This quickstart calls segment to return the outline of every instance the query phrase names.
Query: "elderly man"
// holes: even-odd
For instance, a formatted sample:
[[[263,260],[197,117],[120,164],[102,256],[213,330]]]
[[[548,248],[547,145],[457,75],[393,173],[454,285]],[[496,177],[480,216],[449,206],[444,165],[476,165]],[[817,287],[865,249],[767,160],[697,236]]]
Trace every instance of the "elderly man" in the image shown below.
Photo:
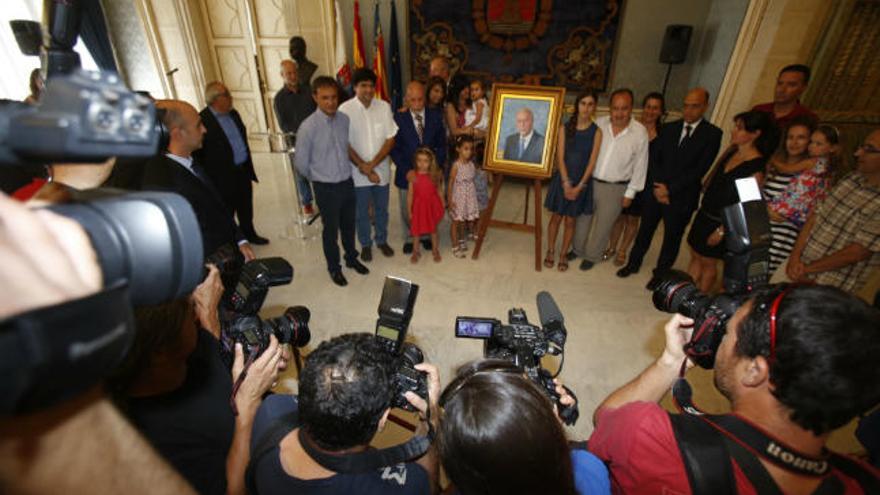
[[[377,78],[373,70],[362,68],[356,70],[353,75],[352,82],[356,97],[349,100],[340,105],[339,110],[347,115],[350,121],[349,144],[349,155],[357,200],[357,212],[356,216],[357,234],[361,247],[361,260],[368,262],[372,260],[372,230],[369,209],[373,209],[373,226],[375,230],[375,241],[378,248],[386,258],[394,255],[394,251],[387,243],[390,160],[388,156],[394,145],[398,127],[394,121],[389,103],[375,97],[375,85]]]
[[[701,354],[714,368],[714,386],[729,402],[731,415],[697,415],[687,393],[675,393],[683,412],[671,415],[658,404],[685,370],[694,364],[682,349],[695,330],[693,320],[676,314],[665,327],[666,345],[661,355],[634,379],[614,391],[600,404],[594,415],[595,428],[589,441],[590,451],[604,461],[610,471],[614,493],[878,493],[877,471],[851,458],[830,453],[825,446],[832,431],[875,407],[880,399],[880,369],[875,362],[880,350],[880,310],[831,286],[766,286],[752,293],[718,331],[722,337],[716,351]],[[686,391],[680,382],[677,390]]]
[[[688,92],[683,101],[683,118],[666,124],[660,130],[657,137],[656,150],[649,174],[653,194],[646,195],[641,222],[635,244],[629,256],[628,264],[616,272],[618,277],[625,277],[638,272],[661,219],[665,225],[661,251],[653,275],[660,276],[674,265],[680,246],[682,237],[698,204],[702,177],[708,172],[719,150],[722,134],[720,129],[703,118],[709,102],[709,93],[703,88],[695,88]]]
[[[534,130],[534,115],[531,109],[527,108],[522,108],[516,112],[516,126],[517,132],[506,137],[503,155],[504,159],[533,163],[541,163],[544,147],[544,136]]]
[[[145,165],[142,180],[137,186],[144,190],[160,190],[178,193],[190,203],[197,217],[203,241],[204,255],[208,257],[224,245],[237,244],[245,259],[250,260],[254,258],[254,254],[246,238],[236,224],[232,213],[207,173],[203,164],[193,158],[193,153],[202,147],[205,130],[199,113],[186,102],[174,100],[165,100],[157,103],[157,108],[165,110],[163,121],[169,132],[169,142],[164,154],[154,157]]]
[[[760,111],[771,114],[775,123],[780,130],[784,130],[792,119],[801,116],[805,116],[814,122],[818,122],[818,117],[808,108],[800,103],[799,98],[807,88],[811,73],[810,68],[804,65],[797,64],[786,66],[779,72],[774,93],[774,101],[754,106],[753,110]]]
[[[337,242],[340,237],[345,253],[346,266],[363,275],[369,274],[369,269],[358,261],[358,252],[355,246],[355,229],[356,199],[349,156],[349,117],[338,111],[339,88],[335,80],[327,76],[318,76],[313,83],[313,93],[318,109],[303,121],[299,130],[295,163],[297,170],[313,183],[316,201],[321,212],[323,227],[322,236],[323,250],[331,280],[339,286],[347,286],[347,281],[341,272],[339,248]]]
[[[410,220],[407,205],[408,184],[407,173],[413,169],[413,154],[419,146],[427,146],[433,151],[439,164],[445,163],[447,150],[446,141],[446,133],[440,109],[426,107],[425,85],[418,81],[411,81],[407,87],[405,97],[406,107],[396,112],[393,117],[399,129],[390,155],[395,164],[395,185],[398,189],[400,213],[403,230],[402,234],[404,242],[403,249],[404,254],[411,254],[413,247],[410,231]],[[424,249],[431,249],[429,244]],[[425,243],[430,243],[429,239]]]
[[[582,255],[581,270],[589,270],[601,259],[614,223],[621,210],[629,206],[637,193],[643,189],[647,175],[649,137],[646,128],[632,116],[633,94],[630,89],[619,89],[612,92],[610,100],[611,115],[598,118],[596,122],[603,136],[599,154],[592,178],[593,182],[594,206],[592,214],[584,214],[577,219],[572,253],[568,254],[570,260]]]
[[[839,182],[824,201],[814,209],[800,233],[787,265],[787,274],[794,281],[814,279],[817,283],[833,285],[849,292],[857,292],[880,263],[880,128],[869,134],[864,143],[856,152],[857,170]]]
[[[239,114],[233,107],[233,99],[228,89],[222,82],[214,81],[206,85],[205,98],[208,106],[199,113],[206,131],[202,148],[194,154],[207,171],[219,190],[225,202],[237,216],[240,227],[251,244],[268,244],[268,239],[261,237],[256,233],[253,223],[253,191],[251,182],[258,182],[247,140],[247,131]]]
[[[298,68],[295,62],[291,60],[282,60],[281,65],[281,75],[285,85],[276,94],[274,98],[274,110],[282,132],[295,134],[303,120],[315,111],[316,105],[309,88],[308,84],[300,82],[298,78]],[[300,197],[301,206],[305,214],[310,216],[314,214],[312,203],[313,198],[311,185],[307,179],[297,172],[294,167],[295,178]]]

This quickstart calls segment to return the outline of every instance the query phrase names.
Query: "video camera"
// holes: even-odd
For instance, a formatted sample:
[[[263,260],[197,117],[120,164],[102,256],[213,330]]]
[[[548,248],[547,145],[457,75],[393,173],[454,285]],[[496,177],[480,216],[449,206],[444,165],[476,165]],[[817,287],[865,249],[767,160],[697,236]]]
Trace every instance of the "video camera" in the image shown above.
[[[478,317],[457,316],[455,326],[455,336],[459,338],[472,338],[484,340],[484,357],[507,360],[519,367],[556,404],[560,416],[567,425],[574,425],[579,416],[576,395],[566,387],[566,391],[576,400],[575,404],[569,406],[561,404],[554,379],[562,371],[562,362],[555,374],[542,367],[541,360],[545,355],[563,356],[567,335],[562,314],[549,292],[541,291],[537,296],[537,304],[542,327],[531,324],[524,310],[517,308],[510,309],[508,313],[508,325],[503,325],[498,319]]]
[[[376,323],[376,339],[388,353],[391,360],[394,372],[393,382],[392,407],[397,407],[409,411],[416,410],[407,400],[404,395],[408,390],[423,398],[427,399],[427,382],[425,373],[415,369],[415,365],[422,363],[424,359],[422,351],[414,344],[405,342],[406,336],[418,293],[419,286],[401,278],[386,276],[378,311],[379,317]]]
[[[262,321],[257,315],[264,303],[269,287],[290,284],[293,278],[293,267],[284,259],[279,257],[252,260],[244,264],[239,273],[233,290],[227,292],[223,302],[225,308],[221,312],[223,323],[221,333],[221,356],[230,368],[234,360],[234,346],[237,342],[242,344],[245,360],[256,359],[269,345],[269,336],[274,334],[280,344],[290,344],[296,347],[305,346],[310,340],[310,331],[308,325],[310,314],[309,310],[302,306],[288,307],[281,316]]]
[[[5,378],[0,389],[0,414],[18,414],[44,409],[79,394],[98,383],[122,361],[133,339],[134,329],[131,304],[154,304],[190,293],[201,280],[202,244],[197,220],[191,206],[180,196],[167,193],[142,193],[123,195],[98,190],[92,195],[80,194],[74,203],[53,205],[47,209],[77,221],[88,234],[102,270],[105,289],[96,295],[17,315],[0,323],[0,370]],[[147,158],[157,154],[160,132],[151,100],[128,90],[116,74],[78,71],[79,60],[72,48],[79,35],[81,7],[77,1],[57,2],[45,0],[44,9],[48,34],[45,47],[40,25],[29,20],[12,24],[23,52],[31,56],[41,51],[46,85],[38,106],[6,105],[0,108],[0,167],[55,163],[102,163],[109,158]]]
[[[769,249],[771,236],[768,212],[764,201],[756,199],[730,205],[722,210],[722,220],[725,231],[725,245],[723,285],[725,292],[716,296],[700,293],[689,274],[672,269],[654,289],[652,297],[654,305],[658,310],[670,313],[679,313],[695,320],[692,338],[685,346],[685,351],[689,358],[702,368],[709,369],[713,368],[717,350],[726,331],[727,322],[755,288],[766,285],[769,280]],[[745,195],[744,188],[758,187],[753,178],[738,184],[741,199]]]

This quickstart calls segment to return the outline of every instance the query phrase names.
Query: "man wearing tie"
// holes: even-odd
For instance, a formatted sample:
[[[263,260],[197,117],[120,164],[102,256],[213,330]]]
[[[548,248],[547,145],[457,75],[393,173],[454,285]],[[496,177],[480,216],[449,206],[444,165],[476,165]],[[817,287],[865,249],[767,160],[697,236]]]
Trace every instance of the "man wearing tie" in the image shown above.
[[[532,163],[541,163],[542,159],[544,144],[544,136],[533,130],[534,117],[532,111],[527,108],[523,108],[516,112],[516,124],[517,132],[506,137],[503,159],[508,160],[513,160]]]
[[[657,151],[651,162],[648,184],[652,185],[654,194],[646,195],[641,222],[635,243],[629,256],[629,262],[617,272],[617,277],[626,277],[639,271],[642,262],[661,218],[664,224],[663,243],[650,285],[656,282],[658,277],[673,266],[678,254],[682,237],[698,204],[702,178],[710,168],[719,150],[722,134],[719,128],[704,120],[703,115],[708,107],[709,93],[703,88],[694,88],[686,94],[683,106],[683,119],[665,124],[658,134]]]
[[[400,212],[403,230],[402,234],[404,240],[403,253],[410,254],[413,248],[410,233],[409,213],[407,207],[407,196],[408,188],[407,173],[413,169],[413,156],[417,148],[421,146],[429,147],[435,154],[438,164],[442,166],[446,159],[446,135],[440,110],[435,108],[426,108],[425,85],[418,81],[413,81],[408,84],[405,97],[405,108],[394,113],[394,119],[398,129],[393,148],[390,154],[396,167],[395,176],[395,184],[398,190]]]
[[[239,114],[233,107],[232,97],[227,87],[219,81],[213,81],[206,86],[205,97],[208,106],[199,113],[206,131],[203,146],[196,154],[198,161],[203,165],[222,195],[224,201],[235,213],[242,230],[251,244],[268,244],[269,241],[256,233],[253,223],[253,191],[251,182],[258,182],[247,141],[246,129]]]
[[[204,255],[209,256],[226,244],[237,244],[246,261],[254,259],[254,253],[242,232],[235,223],[232,212],[223,201],[219,192],[199,162],[193,159],[193,152],[201,148],[205,129],[195,108],[183,101],[165,100],[157,103],[157,108],[165,112],[162,119],[170,135],[169,142],[166,152],[151,159],[145,166],[140,189],[167,191],[178,193],[190,203],[197,217],[203,241]]]

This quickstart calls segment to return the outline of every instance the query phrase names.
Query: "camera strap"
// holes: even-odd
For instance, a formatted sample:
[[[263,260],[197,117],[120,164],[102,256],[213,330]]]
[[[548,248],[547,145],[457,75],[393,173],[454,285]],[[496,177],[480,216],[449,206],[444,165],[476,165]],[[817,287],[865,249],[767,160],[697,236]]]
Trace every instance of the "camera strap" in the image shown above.
[[[333,454],[319,449],[301,427],[298,431],[298,438],[304,450],[313,460],[326,469],[339,473],[353,474],[370,472],[384,467],[396,465],[422,456],[427,452],[431,444],[433,436],[433,427],[429,426],[429,434],[425,436],[416,436],[403,444],[388,448],[371,450],[350,454]]]
[[[757,458],[763,459],[781,468],[799,475],[826,478],[814,493],[823,495],[828,494],[843,493],[843,485],[837,476],[827,476],[835,469],[856,481],[866,493],[880,493],[880,482],[875,475],[848,457],[823,448],[822,456],[818,457],[802,453],[773,437],[763,429],[738,415],[709,415],[693,404],[691,387],[684,378],[679,378],[673,386],[673,397],[676,405],[686,418],[696,418],[712,429],[716,435],[715,444],[718,438],[752,483],[760,493],[781,493],[772,478]],[[723,464],[712,467],[705,459],[693,458],[683,455],[691,486],[696,487],[693,478],[719,478],[718,470],[723,468]],[[682,430],[673,420],[673,427],[682,452],[693,446],[694,438],[679,434]],[[700,466],[708,467],[705,471],[700,471]],[[703,443],[712,443],[703,438]],[[712,437],[705,433],[703,437]],[[699,493],[695,488],[694,493]]]
[[[127,283],[120,283],[95,294],[56,305],[40,308],[12,317],[0,322],[0,397],[0,415],[27,413],[49,407],[76,396],[102,381],[122,361],[134,338],[133,317],[129,300]]]

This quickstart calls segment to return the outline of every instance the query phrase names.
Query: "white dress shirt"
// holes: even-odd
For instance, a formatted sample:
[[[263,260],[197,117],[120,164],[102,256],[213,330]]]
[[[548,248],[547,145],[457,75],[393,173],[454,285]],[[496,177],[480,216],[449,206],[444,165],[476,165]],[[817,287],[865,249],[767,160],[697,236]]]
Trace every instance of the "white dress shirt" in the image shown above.
[[[181,165],[194,175],[196,175],[192,168],[193,160],[192,156],[184,157],[167,152],[165,156],[180,164]]]
[[[520,137],[519,143],[521,146],[521,150],[524,150],[523,151],[528,148],[530,141],[532,138],[534,134],[534,130],[531,130],[524,138],[521,134]]]
[[[690,136],[693,136],[696,129],[703,120],[704,119],[700,118],[696,122],[692,123],[683,122],[682,130],[678,142],[680,146],[681,144],[687,134],[686,129],[687,125],[691,127]]]
[[[386,141],[397,134],[398,127],[394,120],[388,103],[374,96],[368,108],[364,106],[358,98],[354,97],[348,100],[339,106],[339,110],[347,115],[350,120],[349,135],[349,145],[364,161],[370,161],[377,155]],[[374,170],[380,177],[380,182],[376,184],[370,182],[369,178],[358,170],[357,166],[352,162],[352,177],[355,187],[361,187],[377,185],[383,186],[389,184],[390,172],[390,159],[387,155]]]
[[[649,137],[646,128],[635,119],[631,119],[627,127],[615,136],[613,132],[609,115],[596,119],[596,124],[602,131],[602,141],[593,177],[602,181],[615,183],[627,182],[627,186],[624,196],[631,199],[644,188],[647,173]]]

